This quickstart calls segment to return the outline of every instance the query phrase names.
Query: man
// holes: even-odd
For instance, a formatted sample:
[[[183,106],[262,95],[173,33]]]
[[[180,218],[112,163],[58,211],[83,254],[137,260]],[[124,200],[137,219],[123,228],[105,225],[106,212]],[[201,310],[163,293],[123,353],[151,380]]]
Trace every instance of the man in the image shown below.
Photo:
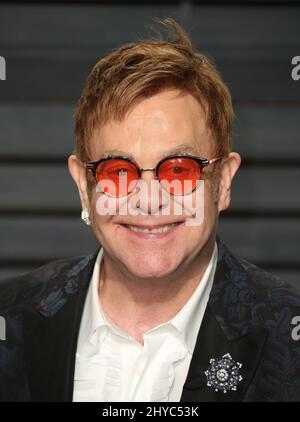
[[[252,264],[234,257],[217,236],[218,214],[229,206],[232,180],[240,165],[240,155],[229,150],[233,113],[230,95],[219,74],[206,57],[195,51],[188,36],[176,22],[170,19],[164,22],[178,33],[174,41],[148,40],[124,46],[105,57],[96,64],[88,78],[76,110],[76,152],[69,157],[69,170],[78,188],[83,211],[82,218],[92,229],[101,247],[89,256],[52,262],[24,276],[8,281],[1,286],[1,314],[6,320],[6,340],[0,343],[0,396],[2,401],[293,401],[300,400],[300,344],[292,339],[292,318],[300,311],[300,297],[293,289]]]

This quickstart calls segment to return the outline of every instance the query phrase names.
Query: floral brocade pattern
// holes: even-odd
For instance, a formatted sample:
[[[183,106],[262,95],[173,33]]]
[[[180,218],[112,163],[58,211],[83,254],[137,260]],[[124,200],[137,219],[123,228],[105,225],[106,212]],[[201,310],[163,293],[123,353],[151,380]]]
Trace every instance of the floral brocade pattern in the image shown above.
[[[229,339],[242,335],[254,329],[265,328],[269,334],[262,359],[243,401],[300,401],[300,341],[294,341],[291,336],[292,328],[291,322],[293,317],[300,314],[300,292],[270,273],[242,259],[238,259],[231,254],[223,242],[218,241],[219,253],[217,271],[210,301],[220,325]]]
[[[267,336],[260,357],[248,387],[242,398],[243,401],[300,401],[300,341],[293,340],[291,335],[292,329],[291,321],[293,317],[300,314],[300,292],[267,272],[244,260],[234,257],[221,240],[217,238],[218,244],[218,262],[213,286],[208,304],[216,320],[229,341],[257,330],[266,330]],[[7,341],[0,341],[0,401],[30,401],[30,390],[27,378],[23,339],[24,323],[22,315],[26,312],[33,320],[36,315],[44,321],[58,315],[60,311],[88,286],[98,251],[85,257],[73,258],[52,262],[32,272],[0,283],[0,315],[6,318]],[[244,364],[238,353],[232,357]],[[211,354],[212,358],[219,356],[216,354]],[[214,394],[229,395],[218,392]],[[242,387],[244,380],[239,384]]]

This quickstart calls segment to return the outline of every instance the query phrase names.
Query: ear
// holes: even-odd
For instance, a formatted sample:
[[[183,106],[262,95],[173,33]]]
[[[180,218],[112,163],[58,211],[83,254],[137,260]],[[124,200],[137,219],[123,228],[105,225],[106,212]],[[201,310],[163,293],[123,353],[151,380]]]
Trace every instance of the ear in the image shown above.
[[[77,155],[70,155],[68,159],[68,166],[70,174],[77,186],[79,192],[82,208],[89,208],[89,200],[87,192],[86,170],[82,163],[81,162],[76,156]]]
[[[235,152],[231,152],[226,158],[222,160],[220,171],[219,195],[218,205],[219,212],[228,208],[230,204],[231,184],[234,176],[240,166],[241,162],[241,158],[239,154]]]

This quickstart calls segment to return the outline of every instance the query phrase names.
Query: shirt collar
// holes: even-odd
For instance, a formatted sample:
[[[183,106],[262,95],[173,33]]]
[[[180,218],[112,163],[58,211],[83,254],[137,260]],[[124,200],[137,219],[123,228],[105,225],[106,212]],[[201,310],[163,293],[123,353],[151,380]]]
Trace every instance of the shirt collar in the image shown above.
[[[97,329],[101,329],[102,334],[106,331],[105,328],[107,324],[101,309],[100,304],[98,292],[100,270],[103,257],[103,248],[101,247],[97,256],[94,266],[93,272],[89,286],[86,298],[83,315],[81,323],[80,332],[80,337],[79,341],[83,344],[88,341],[92,341],[94,344],[93,338],[95,337]]]
[[[175,327],[187,346],[190,353],[193,353],[198,333],[209,297],[213,282],[216,268],[218,253],[218,247],[215,241],[213,252],[210,260],[201,280],[192,295],[184,306],[169,322]]]
[[[203,276],[194,292],[182,309],[170,320],[151,329],[146,333],[169,327],[173,330],[175,330],[187,347],[190,353],[192,353],[196,342],[199,329],[212,286],[216,267],[218,252],[217,244],[215,241],[214,249],[211,258]],[[108,327],[117,334],[129,338],[126,333],[119,329],[104,313],[101,307],[98,291],[100,270],[103,257],[103,248],[101,248],[96,259],[91,280],[86,299],[80,332],[82,336],[80,340],[82,342],[91,341],[94,345],[96,341],[103,340],[107,331]]]

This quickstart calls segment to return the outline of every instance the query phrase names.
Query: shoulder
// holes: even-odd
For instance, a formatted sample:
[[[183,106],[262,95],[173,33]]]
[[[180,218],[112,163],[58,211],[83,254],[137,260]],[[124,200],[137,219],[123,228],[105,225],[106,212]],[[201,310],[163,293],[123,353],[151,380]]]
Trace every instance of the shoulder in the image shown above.
[[[219,255],[214,284],[211,296],[215,311],[220,313],[229,321],[232,332],[246,332],[252,328],[266,328],[270,336],[286,338],[291,338],[292,325],[295,316],[300,315],[300,290],[269,272],[245,260],[232,254],[223,242],[219,242]]]
[[[248,398],[258,402],[263,396],[269,401],[288,401],[299,400],[300,394],[300,294],[299,290],[267,271],[251,263],[232,254],[223,243],[219,243],[219,254],[215,280],[212,292],[212,307],[225,335],[230,339],[243,338],[251,334],[258,338],[261,334],[264,341],[261,345],[261,358],[256,374],[256,380],[252,385]]]
[[[271,273],[243,259],[239,259],[239,262],[247,275],[248,281],[253,297],[253,302],[263,308],[267,308],[273,312],[280,309],[281,313],[286,312],[289,308],[293,313],[296,309],[300,314],[300,283],[299,285],[299,289]]]
[[[71,288],[70,284],[78,283],[79,279],[83,282],[85,277],[80,277],[81,273],[86,272],[86,278],[92,269],[93,263],[98,251],[85,256],[70,257],[50,262],[46,264],[20,276],[14,277],[0,282],[0,314],[13,312],[17,312],[20,307],[24,308],[27,304],[38,301],[40,297],[49,295],[52,291],[65,290]]]
[[[276,362],[281,368],[288,367],[291,375],[297,373],[298,388],[300,388],[300,291],[295,287],[277,277],[269,272],[262,269],[244,260],[239,260],[247,275],[249,293],[249,306],[251,317],[251,324],[256,327],[265,329],[268,334],[268,346],[269,362]],[[297,393],[299,397],[300,391]]]
[[[257,382],[256,387],[258,392],[264,390],[268,385],[268,392],[270,399],[278,401],[278,391],[281,391],[280,401],[299,401],[300,393],[300,294],[299,290],[266,271],[242,259],[241,263],[248,275],[249,279],[249,284],[252,292],[251,311],[251,317],[253,325],[260,328],[262,327],[267,333],[267,340],[264,349],[264,354],[259,372],[261,376],[257,378]]]
[[[273,309],[287,307],[300,309],[300,279],[299,282],[299,289],[291,285],[277,276],[238,256],[233,254],[222,241],[219,240],[219,252],[217,269],[220,273],[215,276],[218,280],[218,299],[224,298],[224,293],[235,295],[237,300],[246,305],[257,308],[257,306],[264,308]]]

